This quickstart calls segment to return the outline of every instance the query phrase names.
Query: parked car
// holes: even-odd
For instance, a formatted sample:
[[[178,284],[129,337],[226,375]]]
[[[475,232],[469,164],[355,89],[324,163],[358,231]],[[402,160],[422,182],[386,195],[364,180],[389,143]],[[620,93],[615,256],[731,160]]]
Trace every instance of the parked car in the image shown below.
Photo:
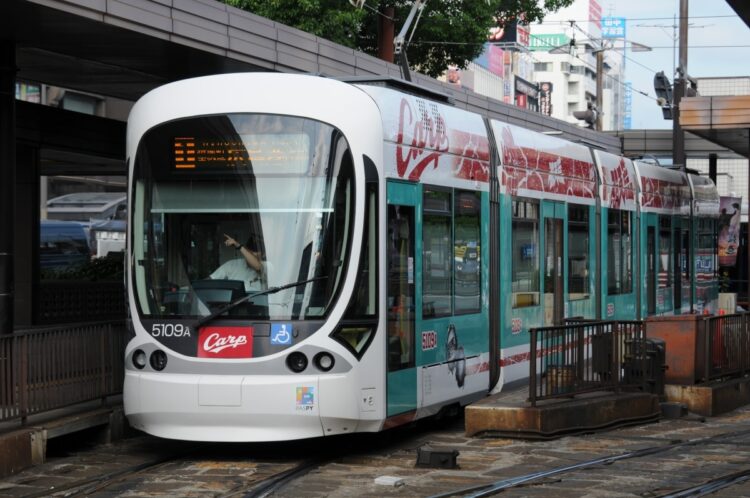
[[[111,253],[124,252],[126,243],[127,220],[112,219],[114,220],[102,220],[92,221],[89,227],[90,234],[91,246],[94,250],[94,257],[104,257]]]
[[[80,192],[57,197],[47,201],[47,214],[50,219],[78,221],[88,228],[89,235],[89,245],[92,250],[92,256],[98,258],[105,257],[110,253],[125,251],[127,226],[127,198],[124,193],[112,192]]]
[[[40,227],[39,262],[40,269],[59,270],[64,270],[87,263],[90,259],[91,255],[88,238],[84,224],[77,222],[53,220],[41,220]]]
[[[47,215],[48,219],[75,221],[86,223],[96,220],[126,219],[127,205],[127,195],[122,192],[79,192],[56,197],[47,201]]]

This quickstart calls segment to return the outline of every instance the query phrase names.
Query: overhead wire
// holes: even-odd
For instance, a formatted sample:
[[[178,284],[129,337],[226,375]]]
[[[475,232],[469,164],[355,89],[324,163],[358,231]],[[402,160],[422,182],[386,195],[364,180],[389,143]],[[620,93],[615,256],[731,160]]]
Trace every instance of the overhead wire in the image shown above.
[[[657,99],[646,92],[636,88],[629,84],[620,80],[620,79],[606,73],[603,75],[615,82],[623,88],[628,88],[635,92],[653,100],[656,101]],[[413,42],[413,45],[426,44],[441,44],[466,45],[473,44],[475,43],[461,42],[426,41]],[[588,68],[595,72],[596,68],[594,65],[582,58],[576,54],[571,53],[566,55],[568,55],[577,59],[584,63]],[[551,44],[545,40],[539,38],[539,41],[550,48],[559,48],[559,47]],[[658,72],[633,60],[634,63],[641,66],[655,74]],[[532,60],[536,62],[545,62],[538,59],[531,56]],[[624,58],[630,59],[623,55]]]
[[[579,22],[590,22],[589,19],[579,21],[575,20],[563,21],[543,21],[535,24],[551,24],[570,25],[581,32],[590,40],[596,40],[589,33],[580,27]],[[615,82],[622,87],[630,89],[639,94],[656,101],[657,99],[646,92],[636,88],[612,75],[605,73],[604,76]],[[740,48],[750,48],[750,45],[697,45],[687,47],[691,49],[717,49]],[[475,43],[465,42],[431,41],[417,41],[409,44],[417,45],[421,44],[466,45],[471,45]],[[709,15],[705,16],[688,16],[688,19],[706,19],[739,18],[735,15]],[[658,72],[627,55],[622,53],[624,59],[654,74]],[[364,2],[363,7],[384,18],[394,22],[397,20]],[[674,17],[652,17],[628,18],[628,21],[641,21],[674,20]],[[595,66],[578,55],[571,53],[569,55],[581,61],[587,67],[595,72]],[[449,22],[449,20],[439,19],[426,19],[425,23],[444,22]],[[540,38],[539,41],[551,48],[559,48]],[[672,46],[648,47],[654,49],[672,49]],[[532,56],[533,61],[542,62],[536,59]]]
[[[702,19],[709,19],[732,18],[740,19],[738,15],[717,15],[695,16],[688,15],[687,20]],[[669,20],[682,19],[678,14],[676,17],[654,17],[632,18],[627,18],[627,22],[634,21],[646,21]],[[556,20],[554,21],[543,21],[537,24],[568,24],[569,20],[561,21]],[[590,22],[592,19],[580,19],[572,21],[576,22]]]

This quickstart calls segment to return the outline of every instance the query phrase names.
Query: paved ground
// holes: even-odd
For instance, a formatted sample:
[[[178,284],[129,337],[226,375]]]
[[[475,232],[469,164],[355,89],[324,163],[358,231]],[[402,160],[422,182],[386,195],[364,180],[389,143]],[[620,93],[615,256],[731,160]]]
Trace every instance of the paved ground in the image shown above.
[[[320,457],[325,463],[273,493],[276,497],[423,497],[540,471],[556,469],[602,457],[620,455],[630,451],[728,434],[726,438],[677,447],[650,455],[559,473],[503,492],[502,496],[609,497],[656,497],[728,474],[750,471],[750,407],[704,421],[694,417],[548,441],[468,438],[464,436],[462,419],[422,424],[374,435],[359,435],[303,442],[275,444],[201,444],[167,441],[141,435],[108,445],[88,445],[84,434],[52,441],[47,463],[0,481],[0,497],[64,496],[131,497],[161,496],[190,497],[243,496],[255,481],[289,468],[306,459]],[[424,445],[459,450],[458,469],[415,468],[417,449]],[[731,497],[750,496],[750,480],[721,490],[712,496]],[[399,486],[375,484],[375,479],[386,475],[402,479]],[[89,480],[85,487],[69,487]]]

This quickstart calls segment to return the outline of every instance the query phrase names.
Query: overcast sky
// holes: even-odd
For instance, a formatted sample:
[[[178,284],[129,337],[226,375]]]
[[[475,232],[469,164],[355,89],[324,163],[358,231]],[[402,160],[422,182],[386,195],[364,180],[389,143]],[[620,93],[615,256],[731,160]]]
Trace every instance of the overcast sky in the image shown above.
[[[600,0],[603,16],[627,17],[627,40],[653,47],[651,52],[627,52],[626,69],[626,79],[632,82],[633,88],[647,93],[651,98],[645,97],[634,90],[632,104],[632,129],[655,128],[672,128],[671,121],[665,121],[654,99],[653,77],[655,73],[662,70],[673,82],[673,16],[679,16],[679,0]],[[689,17],[692,24],[688,37],[688,73],[693,77],[750,76],[750,29],[739,18],[725,0],[689,0]],[[679,54],[677,49],[675,58],[679,64]]]

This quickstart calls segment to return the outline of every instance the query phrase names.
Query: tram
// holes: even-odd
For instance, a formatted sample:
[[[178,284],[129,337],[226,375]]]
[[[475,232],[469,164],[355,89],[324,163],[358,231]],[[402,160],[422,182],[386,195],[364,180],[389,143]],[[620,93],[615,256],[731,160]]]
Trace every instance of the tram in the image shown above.
[[[452,106],[444,96],[384,80],[347,82],[307,75],[248,73],[203,77],[172,83],[149,92],[136,103],[128,120],[127,145],[130,197],[127,282],[133,337],[126,349],[124,410],[132,426],[163,438],[212,441],[274,441],[381,430],[464,405],[528,378],[529,328],[560,323],[567,317],[634,319],[650,315],[714,311],[717,303],[715,232],[719,198],[713,183],[702,177],[642,163],[475,114]],[[216,270],[233,264],[237,274]]]

